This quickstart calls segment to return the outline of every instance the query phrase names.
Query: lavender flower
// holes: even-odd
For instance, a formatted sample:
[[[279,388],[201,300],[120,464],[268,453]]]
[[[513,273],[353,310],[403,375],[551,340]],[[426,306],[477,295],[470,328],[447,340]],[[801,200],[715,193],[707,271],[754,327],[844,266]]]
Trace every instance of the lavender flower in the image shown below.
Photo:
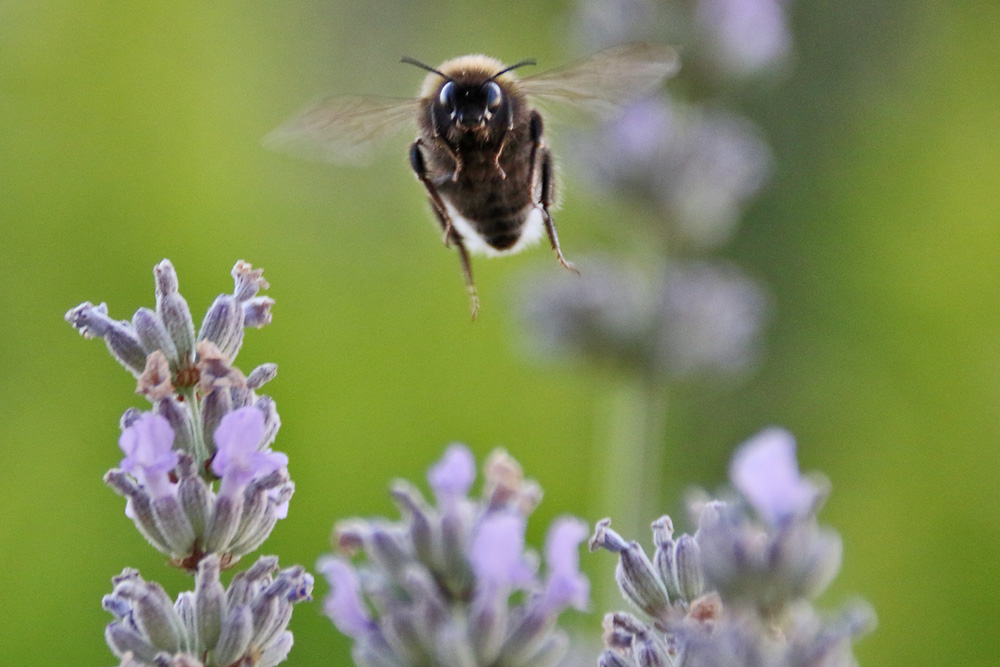
[[[241,345],[245,326],[261,327],[270,322],[271,299],[256,295],[268,285],[261,271],[240,260],[232,270],[235,285],[233,295],[220,295],[209,309],[197,337],[188,305],[179,292],[176,273],[168,259],[154,267],[156,308],[137,311],[131,322],[110,320],[105,303],[95,307],[87,301],[68,312],[65,318],[86,337],[101,336],[114,356],[138,378],[138,389],[154,406],[149,414],[131,408],[123,415],[120,444],[126,455],[119,468],[107,472],[104,481],[127,500],[126,512],[146,539],[177,566],[193,571],[204,554],[217,553],[224,568],[261,545],[279,518],[284,518],[294,487],[287,474],[287,457],[270,449],[281,423],[272,398],[255,392],[276,374],[276,366],[264,363],[247,377],[231,364]],[[218,494],[213,489],[216,479],[221,479]]]
[[[404,482],[396,482],[391,493],[406,518],[401,524],[380,520],[353,520],[339,523],[334,538],[345,555],[363,551],[368,560],[355,566],[342,556],[325,556],[317,566],[333,587],[323,606],[339,630],[354,640],[353,656],[357,665],[489,665],[532,666],[553,664],[566,652],[567,639],[556,627],[557,618],[566,607],[586,608],[589,584],[578,568],[578,547],[587,531],[578,519],[559,518],[550,529],[546,547],[546,576],[537,575],[538,558],[523,547],[526,521],[541,497],[537,484],[525,479],[517,462],[500,450],[487,460],[484,487],[478,499],[467,496],[475,478],[474,459],[466,447],[454,444],[427,475],[438,504],[432,507],[415,488]]]
[[[791,49],[791,38],[785,14],[785,2],[781,0],[699,0],[694,4],[693,27],[696,42],[719,74],[735,78],[743,78],[776,67],[786,58]]]
[[[736,453],[730,470],[733,483],[744,496],[732,502],[698,501],[691,506],[699,524],[696,534],[675,538],[672,520],[665,515],[653,523],[655,554],[651,561],[636,542],[627,542],[610,528],[610,520],[600,521],[590,543],[591,549],[603,548],[620,555],[615,577],[624,596],[650,620],[646,621],[627,613],[608,614],[605,619],[605,650],[598,664],[610,666],[668,665],[678,667],[757,665],[768,667],[821,667],[854,665],[850,644],[874,625],[874,615],[866,603],[852,603],[833,616],[820,616],[810,602],[831,582],[840,566],[842,547],[838,534],[817,524],[816,516],[825,493],[823,487],[799,477],[790,434],[773,428],[753,438]]]
[[[285,659],[293,643],[292,634],[287,629],[293,605],[311,598],[313,578],[299,566],[279,571],[277,557],[262,556],[253,567],[234,576],[227,590],[220,581],[220,559],[213,554],[202,559],[198,565],[193,591],[182,593],[172,602],[159,584],[145,581],[136,570],[128,568],[112,580],[115,589],[103,599],[103,607],[116,617],[106,628],[106,639],[113,652],[122,659],[121,666],[227,667],[234,666],[272,667]]]
[[[220,447],[210,469],[221,478],[220,491],[215,493],[210,482],[201,477],[190,454],[170,449],[175,435],[164,417],[147,413],[141,415],[123,432],[121,443],[127,454],[120,469],[108,471],[105,482],[128,500],[126,512],[149,542],[156,548],[169,556],[175,565],[192,571],[205,553],[220,553],[223,566],[228,567],[263,543],[278,520],[287,514],[287,503],[294,489],[286,471],[287,457],[261,445],[265,433],[264,418],[258,408],[247,406],[225,415],[214,436]],[[170,481],[170,473],[178,480]]]
[[[762,288],[731,265],[721,262],[674,262],[648,272],[608,258],[592,257],[578,262],[583,270],[580,277],[540,276],[529,281],[522,300],[522,313],[534,348],[544,357],[571,354],[614,362],[646,375],[650,371],[676,380],[698,376],[734,377],[753,367],[758,355],[760,331],[769,314],[768,300]]]
[[[697,249],[715,248],[731,238],[742,210],[765,183],[771,171],[771,154],[759,131],[749,120],[714,106],[700,106],[682,102],[665,95],[633,102],[617,117],[603,125],[593,138],[575,143],[576,153],[572,163],[581,165],[588,180],[606,193],[617,191],[637,197],[661,214],[662,228],[654,230],[657,235]]]

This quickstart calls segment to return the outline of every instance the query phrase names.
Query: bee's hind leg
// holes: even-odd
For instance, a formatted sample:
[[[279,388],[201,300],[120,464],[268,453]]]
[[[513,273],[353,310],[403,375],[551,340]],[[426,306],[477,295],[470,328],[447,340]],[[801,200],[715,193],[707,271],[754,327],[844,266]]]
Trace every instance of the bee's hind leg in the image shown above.
[[[442,224],[443,232],[443,241],[446,247],[450,247],[450,242],[458,237],[453,230],[452,222],[444,203],[436,187],[427,176],[426,165],[421,147],[423,142],[419,137],[411,144],[409,156],[412,170],[418,179],[424,186],[428,194],[430,202],[436,216]]]
[[[542,143],[542,120],[537,111],[532,113],[529,123],[529,128],[531,143],[530,163],[531,167],[529,182],[534,190],[536,181],[536,171],[538,178],[538,200],[537,204],[541,209],[543,221],[547,235],[560,263],[566,268],[578,274],[580,273],[573,264],[565,259],[560,247],[554,222],[550,210],[554,200],[554,179],[552,158],[550,152]]]
[[[411,146],[410,153],[410,160],[413,171],[426,188],[432,209],[442,228],[444,241],[446,246],[455,245],[459,255],[463,274],[470,299],[471,311],[471,316],[474,320],[479,310],[479,302],[472,271],[470,257],[461,236],[454,230],[451,219],[444,204],[435,186],[427,177],[423,155],[420,148],[421,140],[417,139]]]
[[[540,200],[543,222],[552,247],[563,267],[579,275],[579,270],[570,262],[566,260],[561,250],[554,221],[550,212],[550,208],[553,202],[554,195],[553,170],[551,153],[546,149],[542,147],[540,163]]]

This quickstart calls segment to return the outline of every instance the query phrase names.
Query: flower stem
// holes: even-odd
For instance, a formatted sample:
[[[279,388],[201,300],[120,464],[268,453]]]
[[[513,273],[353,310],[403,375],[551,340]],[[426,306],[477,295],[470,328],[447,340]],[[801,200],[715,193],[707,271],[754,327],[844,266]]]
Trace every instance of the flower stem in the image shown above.
[[[666,389],[661,381],[644,374],[630,373],[616,379],[600,409],[602,422],[598,458],[602,472],[600,487],[599,513],[612,519],[617,531],[627,539],[649,543],[650,523],[662,513],[662,471],[665,445]],[[612,583],[596,593],[597,602],[605,611],[614,608],[620,601],[620,594]],[[604,577],[601,581],[614,582],[613,577]]]

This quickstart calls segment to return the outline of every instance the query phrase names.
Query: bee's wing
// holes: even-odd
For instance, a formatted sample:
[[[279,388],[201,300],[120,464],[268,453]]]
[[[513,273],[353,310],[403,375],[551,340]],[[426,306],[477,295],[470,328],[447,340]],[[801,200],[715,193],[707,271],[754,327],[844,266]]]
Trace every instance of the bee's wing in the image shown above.
[[[355,96],[349,97],[332,97],[307,107],[267,135],[262,141],[265,147],[312,160],[348,165],[364,163],[371,158],[373,147],[382,139],[415,124],[420,102],[416,99]]]
[[[679,68],[679,58],[676,50],[669,46],[651,43],[634,43],[604,50],[567,66],[525,78],[521,82],[521,87],[529,96],[542,102],[550,101],[583,109],[599,115],[609,115],[619,110],[630,101],[656,89],[665,78],[674,74]]]

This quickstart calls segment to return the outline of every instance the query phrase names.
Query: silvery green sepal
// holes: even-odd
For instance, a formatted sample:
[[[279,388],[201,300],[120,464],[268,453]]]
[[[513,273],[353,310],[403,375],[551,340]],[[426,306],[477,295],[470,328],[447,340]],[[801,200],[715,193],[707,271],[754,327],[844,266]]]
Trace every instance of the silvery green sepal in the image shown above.
[[[106,627],[106,638],[113,652],[122,659],[121,666],[228,667],[235,665],[247,667],[271,667],[283,661],[292,645],[292,635],[287,629],[293,605],[311,598],[313,578],[298,566],[278,572],[277,558],[263,556],[253,568],[235,576],[228,591],[220,584],[220,559],[213,555],[201,559],[195,578],[195,591],[179,594],[176,602],[172,602],[159,584],[147,582],[132,568],[113,579],[114,589],[103,601],[104,608],[117,618]]]

